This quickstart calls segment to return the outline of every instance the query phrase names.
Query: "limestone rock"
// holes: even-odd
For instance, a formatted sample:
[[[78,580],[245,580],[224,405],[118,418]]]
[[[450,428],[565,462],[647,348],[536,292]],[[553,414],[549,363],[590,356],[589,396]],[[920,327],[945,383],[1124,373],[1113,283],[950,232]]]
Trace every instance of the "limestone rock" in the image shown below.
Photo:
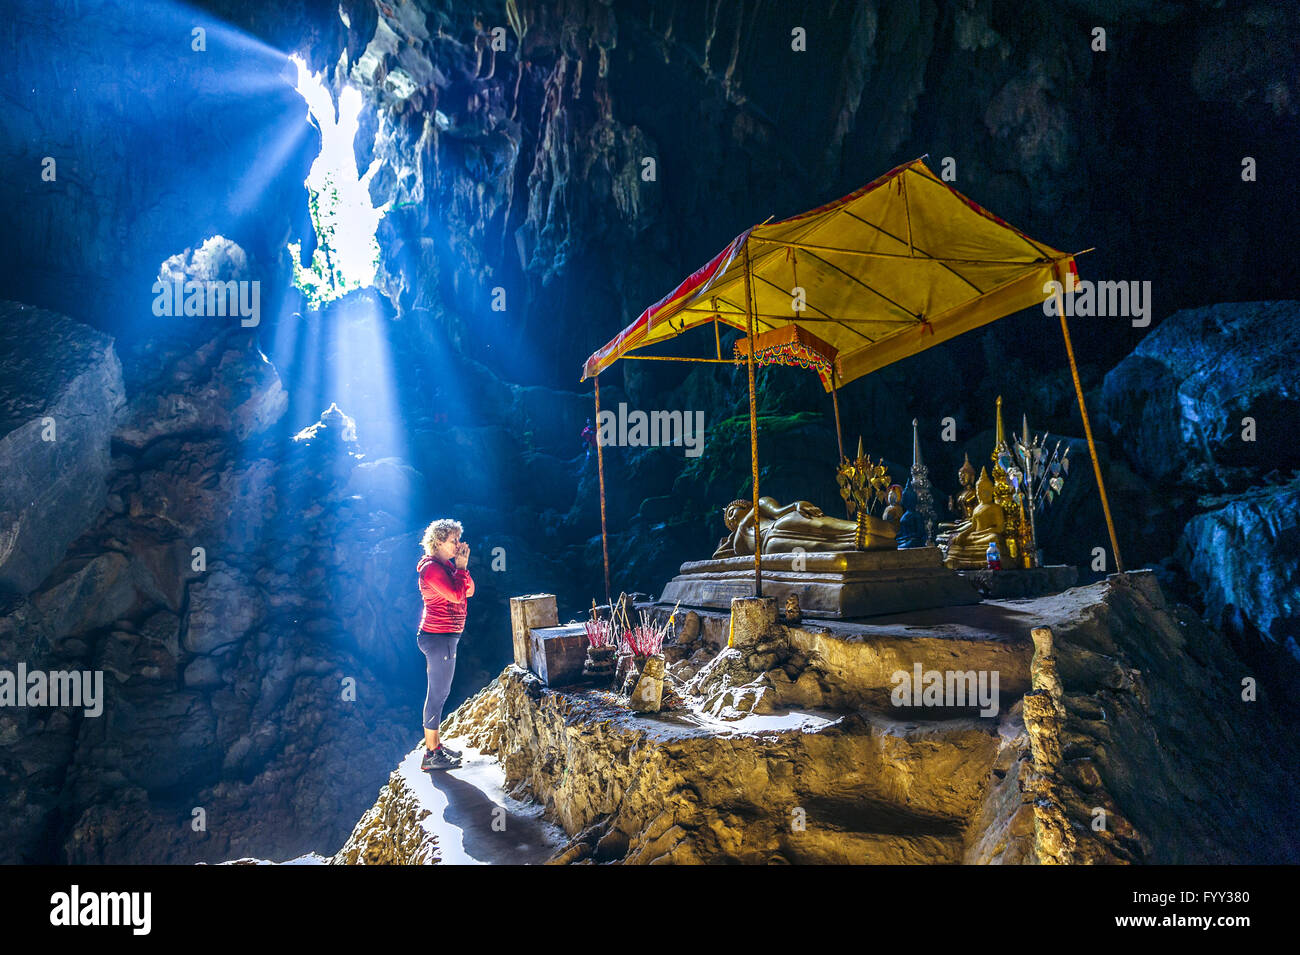
[[[637,678],[636,684],[629,695],[629,705],[632,710],[640,712],[658,712],[664,690],[665,665],[662,657],[650,657],[645,662]]]
[[[206,654],[239,642],[262,618],[264,611],[260,593],[238,572],[219,566],[213,566],[205,577],[193,583],[190,588],[190,611],[188,617],[188,627],[184,640],[185,649],[193,653]]]
[[[505,691],[503,764],[508,786],[520,785],[540,800],[573,837],[597,823],[604,832],[591,851],[595,861],[663,862],[766,862],[778,853],[795,862],[958,860],[960,824],[945,822],[979,803],[987,761],[996,747],[990,733],[970,720],[923,728],[860,716],[825,722],[819,728],[721,735],[668,726],[600,704],[592,696],[544,691],[533,701],[515,670],[501,676]],[[909,819],[926,835],[900,835]],[[914,784],[903,783],[903,766]],[[901,808],[893,802],[906,789]]]
[[[239,462],[224,440],[186,441],[163,439],[153,444],[152,453],[137,463],[130,487],[123,490],[129,517],[134,523],[147,526],[156,535],[148,543],[156,548],[178,538],[184,541],[221,540],[227,548],[246,550],[257,545],[275,503],[274,490],[277,470],[271,461],[261,458]],[[182,578],[189,572],[189,548],[181,546],[176,556],[184,557],[181,567],[173,567],[166,556],[158,555],[160,585],[180,569]]]
[[[898,711],[865,690],[877,677],[866,657],[836,656],[826,632],[804,651],[809,663],[795,682],[780,667],[754,680],[739,649],[723,650],[695,676],[694,689],[714,687],[732,702],[762,684],[783,695],[803,679],[829,682],[833,700],[855,699],[852,712],[786,718],[761,730],[743,713],[723,730],[698,720],[635,715],[595,691],[554,691],[515,666],[448,719],[442,729],[490,741],[513,795],[535,799],[572,839],[552,857],[555,862],[699,863],[703,862],[1090,863],[1296,860],[1300,852],[1288,815],[1297,786],[1287,771],[1295,747],[1255,709],[1233,710],[1238,662],[1225,642],[1183,608],[1168,602],[1150,572],[1139,572],[1064,593],[995,607],[997,614],[1016,613],[1053,632],[1041,635],[1031,678],[1029,634],[1018,651],[1025,675],[1007,680],[1018,691],[993,720]],[[959,636],[946,644],[963,665],[991,666],[990,648]],[[938,635],[914,624],[912,649],[879,644],[874,652],[916,653]],[[1221,778],[1254,772],[1267,777],[1260,786],[1224,791]],[[384,835],[383,839],[418,841],[416,833]],[[1263,754],[1270,746],[1285,755],[1272,762]],[[794,646],[808,637],[792,630]]]
[[[58,563],[70,543],[81,534],[105,505],[110,462],[109,439],[124,401],[122,370],[111,338],[58,314],[10,302],[0,303],[0,474],[5,475],[0,486],[0,589],[25,593],[34,589]]]
[[[219,663],[210,657],[196,657],[184,670],[184,682],[187,687],[200,689],[222,685],[222,669]]]
[[[0,659],[25,659],[30,667],[95,669],[104,672],[104,718],[72,720],[64,711],[0,711],[0,738],[18,745],[0,747],[0,789],[10,794],[0,826],[0,860],[15,862],[215,862],[241,855],[289,857],[341,844],[418,725],[419,695],[408,676],[419,657],[412,640],[416,529],[394,529],[392,488],[384,480],[347,485],[358,464],[350,453],[322,462],[334,429],[329,422],[310,441],[260,445],[239,442],[233,431],[157,435],[137,451],[124,440],[108,463],[115,498],[28,596],[0,595]],[[209,812],[209,828],[201,834],[175,822],[176,799]],[[404,473],[404,466],[390,461],[366,473]],[[347,679],[359,689],[353,701],[344,695]]]
[[[390,775],[388,784],[381,789],[377,802],[362,816],[346,842],[330,862],[336,865],[424,865],[440,862],[436,836],[420,825],[430,812],[421,806],[418,796],[411,791],[400,772],[395,771]]]
[[[1268,470],[1300,468],[1300,449],[1278,437],[1292,432],[1300,416],[1300,391],[1294,369],[1300,365],[1300,301],[1223,303],[1177,312],[1145,335],[1136,350],[1105,377],[1099,408],[1136,471],[1157,481],[1213,488],[1240,488]],[[1258,441],[1242,441],[1245,417],[1253,418]]]
[[[498,677],[445,718],[440,728],[443,734],[464,739],[481,752],[499,756],[505,731],[504,714],[504,686],[502,678]]]
[[[709,696],[725,688],[746,683],[756,675],[745,664],[745,654],[738,648],[726,648],[721,651],[708,663],[699,670],[686,686],[686,693],[697,696]]]
[[[1255,633],[1300,663],[1300,475],[1283,486],[1261,486],[1221,502],[1221,506],[1193,517],[1185,526],[1177,555],[1201,594],[1209,621],[1233,634]]]
[[[48,586],[32,597],[32,605],[42,613],[41,629],[51,639],[85,634],[125,616],[137,600],[132,560],[120,553],[108,552],[89,560],[80,559],[62,564]]]
[[[761,714],[774,712],[778,694],[767,675],[763,675],[756,680],[741,685],[723,685],[707,696],[702,706],[703,711],[719,719],[726,720],[738,720],[751,713]]]
[[[147,352],[129,358],[140,381],[114,437],[132,448],[142,448],[162,437],[182,434],[224,432],[241,441],[266,430],[285,413],[289,401],[276,369],[259,350],[255,336],[245,331],[217,335],[193,348],[187,343],[161,347],[163,354]]]

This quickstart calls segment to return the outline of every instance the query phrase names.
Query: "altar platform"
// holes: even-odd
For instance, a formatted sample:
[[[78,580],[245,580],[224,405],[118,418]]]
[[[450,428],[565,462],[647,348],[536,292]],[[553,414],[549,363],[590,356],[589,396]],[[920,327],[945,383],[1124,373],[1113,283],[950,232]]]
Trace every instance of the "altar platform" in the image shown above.
[[[847,619],[979,603],[981,594],[957,572],[944,568],[939,547],[900,550],[854,551],[762,555],[763,595],[777,597],[781,606],[790,594],[796,594],[803,616],[826,619]],[[679,574],[666,585],[658,601],[670,605],[680,602],[683,607],[729,611],[733,597],[750,597],[754,591],[754,563],[750,556],[682,563]]]

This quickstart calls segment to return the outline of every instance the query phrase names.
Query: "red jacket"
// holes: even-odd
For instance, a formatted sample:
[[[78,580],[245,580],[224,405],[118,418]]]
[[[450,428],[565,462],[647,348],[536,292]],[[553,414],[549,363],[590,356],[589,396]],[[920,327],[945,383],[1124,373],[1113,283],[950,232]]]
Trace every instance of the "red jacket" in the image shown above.
[[[421,632],[438,633],[453,633],[463,630],[467,612],[467,599],[475,594],[475,584],[467,570],[459,569],[432,556],[425,555],[417,564],[418,584],[424,603],[420,626]]]

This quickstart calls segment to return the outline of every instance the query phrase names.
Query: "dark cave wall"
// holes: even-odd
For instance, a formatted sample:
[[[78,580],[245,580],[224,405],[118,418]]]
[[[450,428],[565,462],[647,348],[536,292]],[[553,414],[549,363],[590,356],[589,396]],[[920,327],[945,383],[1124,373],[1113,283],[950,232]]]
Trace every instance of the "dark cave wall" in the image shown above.
[[[286,858],[341,841],[383,775],[416,734],[423,675],[409,664],[412,617],[402,598],[419,549],[408,511],[413,472],[396,461],[364,461],[336,424],[307,440],[282,439],[273,427],[287,412],[281,380],[246,330],[156,355],[164,373],[145,391],[122,402],[121,365],[109,339],[56,314],[0,302],[5,351],[0,352],[0,406],[55,423],[57,439],[45,442],[37,429],[0,418],[0,538],[20,545],[0,547],[0,662],[46,672],[99,671],[104,681],[97,713],[63,707],[0,707],[0,857],[6,862],[215,862],[251,854]],[[45,359],[42,375],[21,374],[27,356]],[[40,573],[33,585],[9,570]]]
[[[188,18],[162,4],[18,3],[9,27],[3,166],[12,188],[1,233],[7,263],[0,294],[73,314],[109,331],[152,333],[141,309],[158,261],[219,231],[246,248],[267,280],[283,277],[285,239],[307,234],[302,183],[314,144],[306,135],[279,168],[263,168],[277,133],[305,112],[295,93],[278,80],[275,50],[307,52],[315,68],[334,68],[345,51],[351,74],[396,125],[375,190],[406,202],[384,224],[389,292],[401,309],[443,322],[471,354],[508,378],[571,387],[576,362],[742,229],[769,215],[782,217],[843,194],[903,160],[925,153],[957,160],[957,187],[1025,230],[1064,248],[1097,248],[1081,262],[1084,277],[1151,279],[1156,289],[1156,320],[1187,305],[1285,296],[1287,271],[1254,267],[1265,243],[1283,262],[1296,252],[1295,170],[1297,21],[1293,6],[1256,3],[818,3],[795,10],[780,2],[520,2],[477,5],[402,2],[379,7],[369,1],[343,3],[352,27],[345,29],[334,4],[211,2]],[[1082,325],[1079,348],[1109,368],[1144,334],[1123,324]],[[244,186],[250,168],[270,179],[263,203],[250,207]],[[390,50],[357,69],[381,19]],[[480,52],[493,25],[507,27],[507,53]],[[190,51],[188,31],[195,21],[210,25],[207,52]],[[40,182],[40,157],[60,159],[59,183]],[[509,293],[506,314],[490,312],[487,295],[499,284]],[[1247,154],[1259,162],[1260,182],[1242,183],[1239,164]],[[658,159],[658,182],[639,181],[641,157]],[[399,99],[389,75],[400,69],[416,88]],[[218,28],[223,20],[259,39],[237,43]],[[807,29],[808,51],[790,51],[790,29]],[[1088,48],[1095,25],[1107,29],[1107,53]],[[360,160],[369,161],[373,119],[358,138]],[[425,121],[436,108],[449,119],[446,130]],[[526,344],[528,361],[507,354]]]
[[[1170,8],[1153,23],[1138,5],[1118,5],[1109,13],[1057,4],[817,4],[795,11],[782,4],[593,4],[520,6],[526,67],[519,95],[528,201],[510,205],[523,229],[529,283],[523,308],[573,331],[584,355],[743,229],[768,215],[785,216],[847,192],[902,160],[924,153],[957,159],[958,187],[1008,220],[1062,248],[1097,248],[1083,263],[1084,276],[1147,279],[1157,288],[1157,319],[1189,303],[1283,296],[1288,286],[1284,275],[1263,276],[1249,266],[1266,221],[1283,222],[1270,238],[1295,247],[1294,225],[1295,194],[1240,182],[1241,156],[1250,155],[1283,178],[1295,167],[1283,144],[1295,130],[1296,57],[1271,39],[1297,28],[1284,8]],[[1143,333],[1124,323],[1086,323],[1076,330],[1082,350],[1108,367],[1133,348]],[[659,161],[659,183],[641,185],[636,218],[621,229],[628,206],[610,169],[623,168],[639,144]],[[570,356],[545,353],[537,365],[561,384]],[[1109,52],[1093,53],[1087,45],[1093,25],[1107,27]],[[797,23],[808,30],[808,53],[790,51],[790,28]],[[540,96],[540,129],[529,137],[529,86]],[[1227,52],[1253,42],[1259,54],[1246,65]],[[560,31],[557,23],[601,24]],[[611,303],[607,284],[624,293]]]
[[[780,3],[587,2],[486,4],[472,11],[452,3],[345,4],[347,28],[333,5],[212,3],[206,9],[280,50],[296,49],[364,89],[386,117],[386,133],[374,147],[374,112],[357,139],[360,164],[382,157],[374,192],[399,204],[383,223],[384,291],[394,302],[397,370],[417,467],[436,466],[442,439],[489,449],[474,456],[483,493],[449,505],[505,499],[527,433],[510,400],[476,401],[467,431],[422,420],[429,379],[448,374],[479,377],[444,357],[448,346],[504,380],[573,389],[580,360],[740,230],[767,215],[783,216],[844,193],[907,157],[955,158],[958,187],[1020,227],[1063,248],[1096,247],[1081,262],[1084,277],[1151,280],[1156,324],[1182,305],[1288,295],[1289,269],[1257,267],[1261,247],[1285,264],[1297,250],[1294,173],[1296,57],[1294,9],[1270,4],[820,3],[795,11]],[[155,261],[219,231],[242,244],[267,289],[265,342],[283,305],[293,310],[284,240],[309,234],[301,184],[315,141],[307,134],[277,171],[255,216],[235,201],[253,156],[304,110],[265,51],[254,57],[213,30],[206,55],[188,50],[186,20],[142,17],[135,33],[118,26],[96,41],[117,6],[79,6],[83,31],[52,31],[49,10],[28,5],[29,42],[17,44],[6,164],[23,191],[11,205],[9,296],[54,307],[132,340],[171,334],[144,309]],[[993,398],[1005,393],[1013,422],[1025,410],[1033,426],[1079,436],[1058,333],[1029,313],[907,362],[896,378],[857,383],[843,394],[845,427],[894,460],[906,454],[911,416],[932,436],[941,417],[956,417],[964,451],[989,425]],[[734,373],[675,392],[686,372],[627,363],[605,375],[644,407],[681,407],[707,393],[711,420],[744,411]],[[568,400],[534,393],[532,418],[563,422],[539,440],[542,511],[571,512],[575,479],[560,474],[585,415]],[[1073,328],[1088,387],[1150,332],[1118,319],[1080,319]],[[66,150],[76,175],[57,204],[32,172],[42,142]],[[92,66],[86,86],[117,91],[97,102],[70,95],[41,48],[50,44],[58,58]],[[825,418],[824,397],[799,383],[773,382],[773,413],[812,410]],[[126,78],[110,84],[114,51],[145,43],[164,64],[151,70],[135,57]],[[275,356],[290,386],[292,427],[308,424],[323,408],[297,402],[299,369]],[[254,71],[271,94],[240,96],[232,109],[221,77]],[[681,465],[660,454],[647,491],[628,504],[669,493]],[[961,461],[959,450],[934,443],[927,453],[941,491]],[[494,55],[486,41],[493,26],[506,26],[507,52]],[[1241,156],[1258,160],[1261,182],[1240,181]],[[1135,539],[1132,563],[1166,556]],[[790,28],[807,29],[808,51],[790,51]],[[658,181],[640,181],[641,157],[657,159]],[[1107,29],[1107,53],[1089,49],[1093,26]],[[568,545],[582,540],[573,526],[556,529]],[[503,313],[490,308],[495,287],[507,295]],[[708,525],[690,538],[709,542],[718,530]],[[169,103],[163,84],[188,91]],[[636,512],[615,509],[616,526]]]

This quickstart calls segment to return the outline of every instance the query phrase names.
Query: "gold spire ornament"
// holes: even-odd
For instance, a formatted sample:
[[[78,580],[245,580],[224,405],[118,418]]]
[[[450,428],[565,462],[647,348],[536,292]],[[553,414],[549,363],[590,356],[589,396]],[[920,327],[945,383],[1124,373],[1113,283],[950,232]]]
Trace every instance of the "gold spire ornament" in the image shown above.
[[[1013,446],[1020,464],[1018,486],[1021,508],[1020,516],[1022,551],[1026,567],[1041,566],[1041,551],[1038,545],[1036,524],[1034,514],[1034,481],[1039,452],[1034,444],[1025,444],[1030,440],[1026,414],[1022,414],[1022,430],[1018,436],[1013,436]]]
[[[1000,507],[1005,518],[1005,553],[1012,567],[1022,564],[1021,553],[1020,509],[1017,503],[1017,495],[1010,473],[1015,466],[1015,459],[1006,441],[1002,415],[1002,396],[998,395],[996,406],[995,445],[991,455],[992,464],[993,502]]]
[[[841,496],[846,503],[849,515],[857,521],[857,548],[866,550],[871,542],[872,533],[871,526],[872,509],[879,505],[883,511],[888,502],[888,492],[892,482],[883,461],[875,462],[863,451],[862,440],[859,436],[857,455],[853,461],[842,459],[836,474]]]

